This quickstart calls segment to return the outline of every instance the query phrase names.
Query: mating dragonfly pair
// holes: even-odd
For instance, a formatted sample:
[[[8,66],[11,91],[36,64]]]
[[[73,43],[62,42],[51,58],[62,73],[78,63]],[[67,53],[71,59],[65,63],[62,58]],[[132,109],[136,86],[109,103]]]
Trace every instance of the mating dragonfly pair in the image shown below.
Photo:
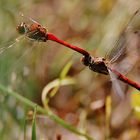
[[[113,63],[114,63],[119,59],[122,54],[126,49],[129,45],[134,44],[132,39],[132,41],[131,44],[129,44],[125,37],[130,34],[127,31],[130,26],[131,28],[131,23],[133,23],[134,19],[138,17],[136,15],[140,13],[139,11],[136,11],[136,12],[130,20],[128,24],[125,29],[124,29],[120,35],[120,37],[117,42],[115,46],[113,47],[114,49],[119,51],[116,51],[114,56],[110,57],[109,59],[100,57],[94,57],[87,51],[82,48],[72,45],[56,37],[54,34],[47,32],[46,27],[45,29],[42,25],[35,21],[31,19],[33,23],[31,24],[27,24],[23,22],[18,25],[17,27],[17,31],[21,34],[25,36],[27,38],[31,40],[43,42],[45,42],[48,40],[54,41],[81,54],[83,55],[82,59],[81,60],[84,65],[89,67],[92,71],[106,75],[108,75],[112,73],[115,75],[115,78],[120,80],[135,88],[140,91],[140,84],[137,83],[129,79],[118,70],[118,72],[114,67]],[[134,31],[130,32],[138,38],[139,36],[139,31],[137,30],[132,30]],[[12,47],[15,43],[14,43],[8,47],[8,48]],[[2,49],[4,48],[0,49],[0,53],[5,49]],[[139,46],[139,44],[136,45]]]
[[[140,91],[140,84],[137,83],[129,79],[114,68],[113,67],[112,63],[116,62],[117,60],[126,49],[126,45],[128,42],[124,39],[124,35],[126,38],[128,28],[130,28],[132,23],[139,11],[136,11],[132,18],[130,20],[127,26],[123,31],[120,36],[115,46],[113,47],[119,48],[118,55],[116,51],[116,55],[109,60],[99,57],[94,57],[90,55],[90,53],[85,50],[81,48],[70,44],[56,37],[54,34],[47,32],[47,30],[37,22],[33,21],[33,24],[29,25],[23,22],[18,25],[17,27],[17,31],[21,34],[23,34],[28,38],[32,40],[38,41],[45,42],[48,40],[54,41],[63,45],[83,55],[82,59],[81,60],[84,65],[89,67],[92,71],[103,74],[108,75],[110,74],[110,72],[114,73],[116,76],[116,78],[126,83]],[[139,36],[139,32],[138,30],[134,30],[132,33],[138,37]],[[121,41],[123,42],[120,42]]]

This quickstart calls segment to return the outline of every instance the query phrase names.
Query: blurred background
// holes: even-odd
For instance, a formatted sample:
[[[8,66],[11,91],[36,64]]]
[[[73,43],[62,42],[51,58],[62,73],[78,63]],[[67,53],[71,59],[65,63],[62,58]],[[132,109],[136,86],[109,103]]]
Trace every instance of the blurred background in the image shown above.
[[[121,100],[115,92],[115,89],[112,88],[110,77],[98,74],[91,71],[80,63],[81,55],[56,43],[49,41],[44,43],[30,40],[25,37],[21,39],[17,43],[15,39],[20,36],[15,29],[17,25],[24,20],[31,23],[29,20],[30,16],[32,18],[46,28],[48,32],[55,34],[58,37],[74,45],[80,46],[90,52],[93,56],[106,57],[112,49],[118,37],[125,27],[136,10],[140,8],[140,2],[137,0],[67,0],[32,0],[28,1],[14,0],[0,0],[0,48],[6,48],[15,42],[15,44],[10,48],[0,53],[0,84],[17,92],[21,95],[43,106],[41,98],[43,89],[54,80],[60,77],[60,75],[63,69],[68,63],[72,63],[67,75],[68,76],[75,80],[75,84],[64,86],[60,86],[55,96],[49,100],[49,107],[64,120],[76,126],[82,123],[85,127],[87,132],[95,139],[100,140],[110,139],[115,140],[140,140],[139,130],[140,132],[140,96],[138,91],[120,82],[119,83],[122,87],[125,99]],[[24,139],[24,122],[28,112],[32,108],[29,108],[13,97],[0,93],[0,138],[3,140],[9,139],[14,140]],[[79,137],[66,130],[50,120],[45,116],[38,116],[37,122],[38,134],[38,139],[56,139],[57,134],[61,134],[63,139],[78,139]],[[140,74],[139,53],[135,53],[140,51],[139,44],[136,44],[132,50],[128,49],[128,59],[132,65],[127,76],[131,79],[140,83]],[[123,40],[130,40],[129,44],[134,44],[136,37],[139,42],[139,34],[135,36],[128,34],[124,36]],[[136,29],[139,30],[140,24],[140,13],[136,15],[134,23],[131,25],[137,25]],[[125,68],[127,61],[120,63],[122,67],[118,67],[119,70]],[[30,139],[30,126],[29,129],[26,139]],[[135,48],[134,54],[130,56],[130,52]],[[113,51],[113,54],[117,52],[118,48]],[[21,12],[25,16],[21,17]],[[126,46],[132,46],[127,44]],[[54,135],[52,136],[52,131]]]

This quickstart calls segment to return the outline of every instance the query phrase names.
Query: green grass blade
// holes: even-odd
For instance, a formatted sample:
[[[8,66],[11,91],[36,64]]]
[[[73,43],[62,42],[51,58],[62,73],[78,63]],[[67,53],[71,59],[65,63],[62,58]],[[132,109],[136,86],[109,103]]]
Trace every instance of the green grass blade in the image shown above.
[[[87,134],[83,132],[82,132],[76,128],[66,122],[53,113],[50,109],[47,110],[43,108],[40,106],[39,105],[37,111],[47,115],[50,119],[51,119],[65,128],[70,131],[76,134],[84,137],[88,140],[93,140],[93,138],[92,138]],[[26,98],[22,96],[18,93],[13,91],[12,90],[7,88],[0,84],[0,93],[6,93],[16,98],[16,99],[24,104],[34,108],[36,105],[35,103]]]
[[[36,140],[36,118],[37,106],[34,108],[34,111],[32,123],[32,140]]]

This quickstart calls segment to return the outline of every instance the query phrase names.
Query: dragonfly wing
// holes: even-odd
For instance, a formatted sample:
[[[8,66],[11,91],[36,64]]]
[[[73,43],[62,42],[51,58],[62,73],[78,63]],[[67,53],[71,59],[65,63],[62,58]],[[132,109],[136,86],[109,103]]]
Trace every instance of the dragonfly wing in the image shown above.
[[[140,11],[137,11],[131,18],[126,26],[121,33],[119,38],[116,42],[116,43],[113,47],[111,51],[107,53],[107,57],[109,58],[110,62],[110,63],[114,63],[114,67],[119,71],[122,73],[126,73],[132,69],[138,60],[139,54],[140,56],[140,51],[138,51],[140,48],[139,44],[140,44]]]
[[[20,57],[19,57],[17,61],[14,62],[12,66],[8,71],[8,73],[12,73],[14,71],[18,71],[19,64],[20,66],[22,64],[23,65],[22,62],[24,58],[25,60],[25,57],[31,53],[34,47],[32,46],[29,48],[24,50],[24,53],[23,51]],[[4,75],[6,76],[6,72]],[[23,67],[24,67],[25,66],[23,66]]]
[[[111,50],[106,53],[106,59],[107,57],[110,61],[110,63],[112,63],[116,61],[121,55],[122,54],[124,53],[125,49],[126,40],[125,36],[125,32],[122,32],[115,44]]]
[[[111,78],[113,91],[116,93],[112,95],[112,109],[110,121],[110,125],[113,131],[114,129],[115,133],[117,131],[124,125],[124,123],[128,117],[129,117],[132,112],[130,96],[130,94],[126,84],[124,83],[123,83],[116,78],[116,75],[109,70],[110,76]]]
[[[138,33],[130,32],[127,35],[126,39],[127,37],[127,39],[124,45],[125,45],[125,46],[121,48],[125,48],[126,49],[122,51],[124,52],[119,56],[118,57],[116,61],[115,59],[114,65],[113,63],[114,68],[118,70],[120,72],[124,74],[128,73],[136,64],[139,58],[140,53],[139,49],[140,51],[139,43],[140,45],[140,35],[139,37]]]
[[[17,37],[14,42],[13,42],[9,45],[5,45],[2,47],[0,47],[0,55],[3,53],[7,50],[11,48],[22,39],[23,39],[24,36],[22,35],[18,37]]]
[[[115,100],[117,99],[113,98],[115,99],[112,99],[112,109],[110,121],[110,125],[112,129],[111,128],[112,132],[116,133],[114,132],[119,132],[120,128],[123,128],[125,125],[126,123],[127,125],[126,120],[131,116],[132,110],[130,96],[129,92],[128,94],[127,92],[127,97],[126,95],[125,99],[122,100],[116,104],[114,104]]]
[[[112,83],[112,87],[116,95],[117,95],[122,99],[124,99],[125,96],[123,88],[119,82],[121,81],[118,81],[118,80],[115,74],[113,73],[109,70],[108,69]]]

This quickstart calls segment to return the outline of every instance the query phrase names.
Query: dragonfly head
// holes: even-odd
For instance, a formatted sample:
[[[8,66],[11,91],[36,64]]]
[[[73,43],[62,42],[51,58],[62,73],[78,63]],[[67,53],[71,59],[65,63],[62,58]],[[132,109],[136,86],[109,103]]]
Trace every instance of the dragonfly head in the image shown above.
[[[28,31],[29,30],[27,25],[23,22],[21,22],[16,28],[19,34],[26,34]]]

